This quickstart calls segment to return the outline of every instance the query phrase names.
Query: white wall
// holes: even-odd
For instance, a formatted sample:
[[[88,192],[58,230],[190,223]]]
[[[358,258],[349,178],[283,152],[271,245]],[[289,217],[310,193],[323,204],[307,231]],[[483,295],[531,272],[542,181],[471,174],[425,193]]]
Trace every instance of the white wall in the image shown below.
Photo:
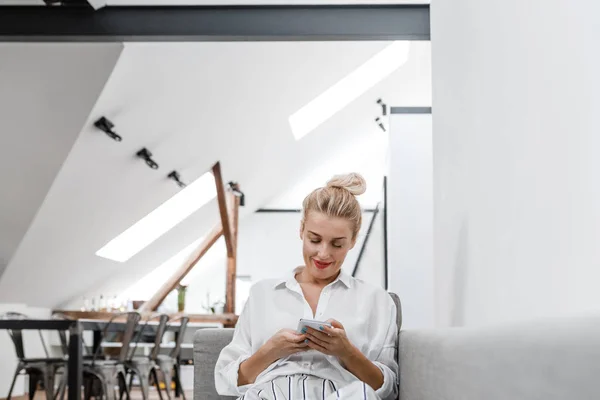
[[[388,238],[389,290],[398,294],[402,300],[403,316],[403,328],[425,328],[434,326],[434,282],[433,259],[433,192],[432,121],[431,114],[394,114],[390,116],[388,192],[387,200],[388,218]]]
[[[547,316],[600,311],[600,245],[600,181],[597,176],[600,169],[600,55],[598,49],[600,3],[596,1],[520,0],[485,1],[475,0],[437,0],[432,3],[432,29],[435,184],[435,236],[438,325],[479,325]]]

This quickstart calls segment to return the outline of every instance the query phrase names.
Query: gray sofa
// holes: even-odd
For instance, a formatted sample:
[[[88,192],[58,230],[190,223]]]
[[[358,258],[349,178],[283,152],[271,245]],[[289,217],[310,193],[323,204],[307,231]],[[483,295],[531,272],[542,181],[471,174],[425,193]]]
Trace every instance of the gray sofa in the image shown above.
[[[433,330],[401,330],[399,336],[400,400],[600,400],[600,317],[559,318],[487,328],[460,328]],[[214,366],[220,351],[231,340],[233,329],[203,329],[196,332],[194,343],[194,400],[212,400],[231,399],[217,394],[214,387]]]

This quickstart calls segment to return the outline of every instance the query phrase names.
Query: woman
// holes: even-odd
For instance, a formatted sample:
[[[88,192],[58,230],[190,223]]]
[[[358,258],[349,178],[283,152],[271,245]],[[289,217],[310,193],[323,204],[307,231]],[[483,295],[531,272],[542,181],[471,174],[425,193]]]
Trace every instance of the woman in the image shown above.
[[[245,400],[260,399],[276,400],[351,399],[397,399],[397,366],[394,356],[394,349],[397,332],[395,304],[386,291],[349,276],[341,268],[348,251],[354,247],[362,219],[362,212],[356,196],[365,193],[366,183],[358,173],[333,177],[324,188],[318,188],[304,199],[300,231],[303,247],[304,266],[296,268],[287,279],[261,281],[254,285],[236,326],[232,342],[222,350],[215,368],[215,381],[217,392],[222,395],[233,395]],[[300,318],[331,322],[332,327],[323,326],[316,330],[309,328],[297,334],[296,330]]]

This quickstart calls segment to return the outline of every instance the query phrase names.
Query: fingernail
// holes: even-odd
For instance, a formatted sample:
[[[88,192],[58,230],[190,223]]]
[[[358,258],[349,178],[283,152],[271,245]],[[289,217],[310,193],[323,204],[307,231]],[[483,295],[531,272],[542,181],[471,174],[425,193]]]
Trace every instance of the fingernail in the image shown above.
[[[301,332],[304,333],[306,333],[306,328],[303,328]]]
[[[308,343],[308,339],[307,339],[303,342]]]
[[[319,328],[320,330],[324,330],[323,326],[320,326]]]

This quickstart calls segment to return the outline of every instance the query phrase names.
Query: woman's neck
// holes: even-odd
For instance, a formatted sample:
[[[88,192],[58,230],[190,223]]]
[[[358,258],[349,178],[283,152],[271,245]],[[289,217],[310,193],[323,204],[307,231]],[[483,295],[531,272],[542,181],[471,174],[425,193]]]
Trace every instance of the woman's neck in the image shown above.
[[[318,279],[313,276],[308,272],[308,268],[304,267],[296,276],[296,280],[301,284],[308,284],[317,286],[323,288],[337,279],[341,271],[340,271],[331,277],[326,279]]]

